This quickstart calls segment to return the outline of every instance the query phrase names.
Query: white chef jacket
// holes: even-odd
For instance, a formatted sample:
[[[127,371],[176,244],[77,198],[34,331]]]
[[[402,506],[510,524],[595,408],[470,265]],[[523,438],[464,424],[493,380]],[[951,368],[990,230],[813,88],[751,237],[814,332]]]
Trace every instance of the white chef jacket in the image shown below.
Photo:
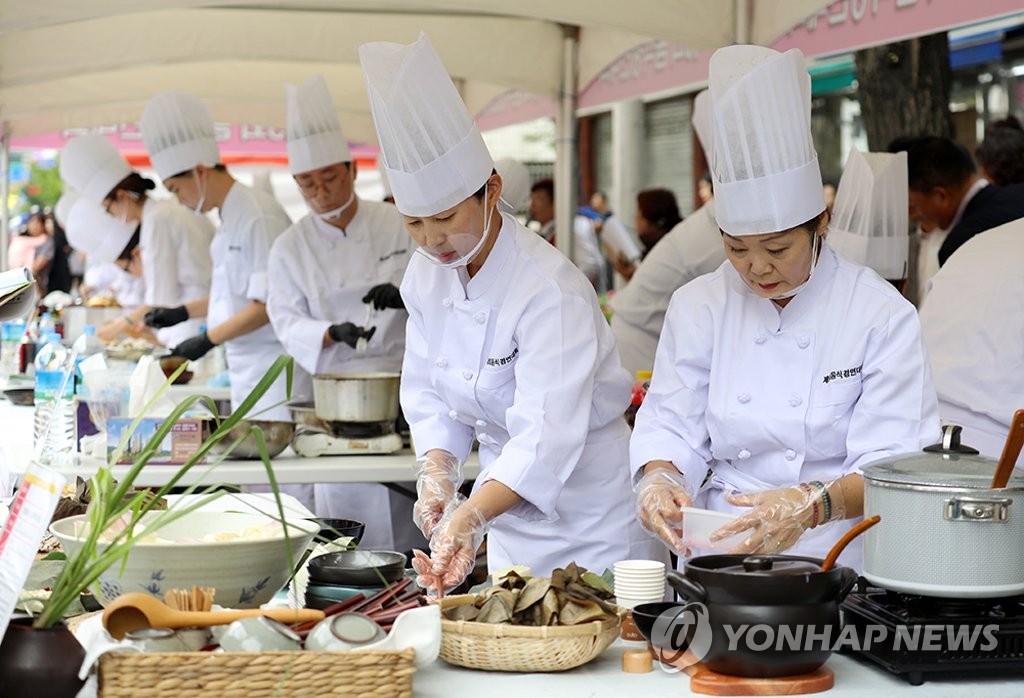
[[[220,209],[221,224],[217,230],[210,250],[214,267],[208,312],[208,326],[213,327],[233,316],[253,301],[267,302],[267,262],[271,246],[280,233],[292,224],[283,209],[270,194],[250,188],[236,182],[231,187]],[[231,385],[232,409],[237,409],[276,359],[285,352],[269,323],[254,331],[225,343]],[[284,404],[262,413],[265,407],[287,400],[286,380],[283,375],[263,396],[250,413],[262,412],[257,419],[290,421],[290,412]]]
[[[596,232],[592,221],[585,216],[577,215],[574,219],[574,243],[572,261],[589,280],[598,291],[604,291],[607,287],[607,282],[604,278],[605,260],[600,248]],[[556,219],[554,219],[543,226],[539,234],[550,243],[554,239]]]
[[[939,422],[935,391],[914,307],[873,271],[840,258],[824,243],[811,281],[783,308],[753,293],[728,261],[674,293],[658,348],[651,386],[637,416],[629,454],[634,474],[650,460],[670,460],[695,487],[703,481],[709,466],[713,473],[695,505],[737,514],[750,509],[730,506],[723,496],[733,490],[747,492],[790,486],[813,480],[827,482],[857,471],[873,460],[916,451],[939,440]],[[808,531],[790,552],[823,557],[831,545],[856,522],[849,519]],[[862,545],[853,542],[839,559],[855,569],[861,567]]]
[[[87,262],[87,267],[82,283],[94,290],[94,295],[108,292],[112,293],[122,308],[129,311],[144,303],[145,291],[145,284],[142,278],[131,275],[113,262]]]
[[[344,231],[321,220],[310,212],[282,234],[271,247],[269,290],[267,308],[274,330],[289,354],[309,374],[370,371],[400,371],[408,316],[404,310],[389,309],[373,312],[370,322],[377,329],[362,354],[342,342],[323,349],[323,334],[330,325],[347,321],[361,326],[367,317],[362,299],[371,288],[382,283],[400,284],[414,246],[395,205],[359,200],[355,216]],[[426,543],[412,519],[412,500],[379,484],[318,484],[314,486],[315,511],[320,517],[353,519],[367,523],[362,548],[404,551]]]
[[[174,307],[209,296],[212,272],[210,247],[214,234],[214,227],[207,218],[195,215],[177,203],[147,198],[143,204],[139,243],[145,286],[145,304],[156,307]],[[164,345],[171,347],[197,334],[201,325],[205,324],[205,318],[199,317],[157,331],[157,336]]]
[[[956,251],[930,281],[931,287],[920,313],[922,330],[934,373],[942,422],[962,425],[961,442],[980,450],[983,455],[999,459],[1015,411],[1024,407],[1024,321],[1021,302],[1024,297],[1024,219],[1018,219],[973,237]]]
[[[463,270],[445,269],[414,255],[401,288],[410,316],[400,395],[418,455],[435,448],[447,450],[464,462],[475,436],[480,444],[481,474],[475,486],[497,479],[525,500],[492,522],[488,540],[488,565],[491,570],[514,564],[528,565],[534,574],[544,575],[572,561],[600,572],[622,559],[650,557],[659,553],[636,521],[627,465],[628,431],[622,415],[629,401],[630,380],[621,367],[612,336],[589,283],[557,250],[505,213],[499,235],[483,267],[471,280]]]
[[[700,275],[714,271],[726,260],[721,233],[714,215],[713,199],[678,224],[655,245],[640,264],[630,282],[611,299],[613,314],[611,326],[616,338],[623,365],[633,376],[639,371],[652,371],[654,364],[655,353],[670,299],[675,290]]]

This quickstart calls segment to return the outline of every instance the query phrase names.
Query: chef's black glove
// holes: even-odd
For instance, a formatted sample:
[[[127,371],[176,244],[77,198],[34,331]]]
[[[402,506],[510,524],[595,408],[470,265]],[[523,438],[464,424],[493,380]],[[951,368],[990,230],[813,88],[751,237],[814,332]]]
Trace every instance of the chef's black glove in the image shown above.
[[[376,327],[371,327],[368,331],[349,322],[329,326],[328,333],[332,340],[336,342],[342,342],[354,348],[360,338],[365,338],[368,342],[375,332]]]
[[[144,319],[145,324],[151,327],[158,329],[174,326],[189,319],[189,314],[186,307],[184,305],[171,308],[161,307],[153,308],[145,314]]]
[[[405,309],[404,303],[401,297],[399,289],[394,285],[390,283],[385,283],[372,287],[362,300],[363,303],[373,303],[374,309],[379,310],[388,308],[401,309]]]
[[[204,331],[198,335],[182,342],[170,351],[171,355],[183,357],[190,360],[197,360],[209,352],[216,345],[208,339],[207,332]]]

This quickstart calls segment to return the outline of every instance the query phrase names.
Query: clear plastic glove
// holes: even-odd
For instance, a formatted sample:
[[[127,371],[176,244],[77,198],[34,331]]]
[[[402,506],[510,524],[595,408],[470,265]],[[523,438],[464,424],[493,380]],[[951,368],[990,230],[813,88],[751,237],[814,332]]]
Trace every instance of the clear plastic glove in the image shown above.
[[[657,536],[678,554],[685,555],[687,550],[680,536],[682,517],[681,507],[691,506],[694,492],[686,478],[675,469],[659,468],[652,468],[640,480],[635,488],[637,517],[643,527]]]
[[[364,337],[368,342],[376,331],[376,327],[365,328],[356,326],[352,321],[333,325],[328,328],[328,334],[333,341],[346,344],[355,349],[359,340]]]
[[[149,326],[158,329],[171,327],[184,322],[189,319],[189,314],[185,305],[174,307],[157,307],[150,310],[144,315],[144,323]]]
[[[429,559],[422,555],[414,556],[413,566],[418,574],[417,583],[432,596],[442,596],[458,586],[465,580],[475,567],[476,556],[488,528],[488,522],[482,511],[459,495],[450,504],[430,540],[431,555]]]
[[[414,506],[413,515],[414,522],[419,528],[425,537],[429,540],[445,512],[446,507],[452,502],[461,483],[462,479],[460,461],[452,454],[443,450],[436,449],[430,451],[416,462],[417,484],[417,500]]]
[[[736,553],[779,553],[791,548],[807,530],[828,522],[846,518],[845,504],[841,487],[838,481],[823,483],[815,481],[791,487],[751,493],[733,493],[726,496],[726,500],[735,506],[753,507],[750,511],[712,533],[709,540],[716,541],[750,529],[751,533],[745,541],[729,552]]]

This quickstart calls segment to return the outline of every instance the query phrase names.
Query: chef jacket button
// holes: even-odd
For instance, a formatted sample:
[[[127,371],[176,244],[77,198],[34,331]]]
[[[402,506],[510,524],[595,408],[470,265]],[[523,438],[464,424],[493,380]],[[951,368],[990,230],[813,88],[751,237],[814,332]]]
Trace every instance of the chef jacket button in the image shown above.
[[[438,358],[435,362],[435,366],[442,369],[447,367],[448,363],[446,359],[442,358]]]
[[[747,393],[741,393],[737,395],[737,400],[741,403],[748,403],[751,399],[751,395]]]
[[[797,395],[792,395],[788,401],[791,406],[796,407],[802,404],[802,398]]]
[[[799,348],[804,349],[808,347],[810,343],[809,338],[805,337],[800,337],[797,342]]]
[[[760,333],[755,336],[754,340],[756,344],[761,344],[765,343],[767,339],[767,335],[763,334],[764,333]]]
[[[474,320],[479,324],[484,324],[487,320],[487,315],[482,310],[474,314]]]
[[[453,302],[451,298],[447,297],[443,299],[442,304],[445,308],[450,308],[453,306]]]
[[[750,451],[746,449],[741,449],[737,454],[739,459],[743,460],[748,459],[751,455]]]
[[[787,449],[785,452],[785,456],[786,460],[791,461],[795,459],[797,455],[796,451],[792,449]]]
[[[472,371],[466,370],[465,370],[462,375],[466,381],[470,381],[472,379],[474,375]]]
[[[458,413],[454,410],[450,410],[448,413],[449,418],[455,421],[458,417]]]
[[[475,421],[476,426],[479,427],[483,427],[487,426],[487,422],[485,420],[479,419]]]

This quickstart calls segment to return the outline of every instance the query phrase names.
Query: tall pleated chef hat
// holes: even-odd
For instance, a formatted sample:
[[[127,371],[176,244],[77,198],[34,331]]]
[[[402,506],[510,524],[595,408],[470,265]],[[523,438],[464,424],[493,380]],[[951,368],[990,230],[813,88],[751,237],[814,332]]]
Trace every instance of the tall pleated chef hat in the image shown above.
[[[323,75],[314,75],[299,85],[285,84],[287,147],[290,171],[293,175],[313,171],[327,166],[351,161],[350,151],[327,87]]]
[[[375,42],[361,45],[359,53],[386,174],[398,208],[403,214],[411,216],[429,216],[450,208],[470,197],[483,186],[493,169],[493,161],[478,129],[426,34],[421,33],[417,41],[408,45],[385,42]]]
[[[61,227],[66,229],[70,215],[71,209],[80,197],[71,187],[65,189],[54,207],[54,216],[57,222]]]
[[[862,153],[854,148],[850,153],[838,187],[828,234],[828,241],[835,250],[850,261],[872,268],[883,278],[896,280],[906,277],[909,249],[908,220],[908,178],[907,153]]]
[[[720,229],[733,236],[765,234],[793,228],[815,217],[825,209],[820,170],[810,131],[811,83],[802,53],[795,48],[782,54],[761,46],[737,45],[719,49],[711,57],[709,70],[712,122],[712,171],[715,195],[715,213]]]
[[[75,137],[68,141],[61,153],[60,164],[60,177],[80,195],[98,204],[102,203],[114,188],[133,170],[114,145],[104,136],[97,134],[89,134]]]
[[[528,169],[523,163],[511,158],[504,158],[494,162],[494,168],[502,178],[502,190],[501,197],[508,206],[503,206],[512,213],[516,213],[526,207],[530,194],[531,181]]]
[[[118,258],[130,241],[137,226],[136,222],[126,223],[106,213],[101,205],[83,197],[79,197],[71,207],[65,227],[66,235],[69,243],[73,248],[86,254],[94,262],[113,262]]]
[[[209,168],[221,162],[216,139],[215,123],[207,106],[195,96],[178,91],[172,90],[157,94],[145,107],[140,124],[144,141],[152,163],[159,177],[164,180],[192,169],[201,164]]]
[[[701,91],[695,96],[692,107],[691,124],[697,136],[706,158],[710,163],[712,153],[711,149],[712,145],[711,136],[712,129],[711,122],[711,107],[709,90],[705,89]]]

